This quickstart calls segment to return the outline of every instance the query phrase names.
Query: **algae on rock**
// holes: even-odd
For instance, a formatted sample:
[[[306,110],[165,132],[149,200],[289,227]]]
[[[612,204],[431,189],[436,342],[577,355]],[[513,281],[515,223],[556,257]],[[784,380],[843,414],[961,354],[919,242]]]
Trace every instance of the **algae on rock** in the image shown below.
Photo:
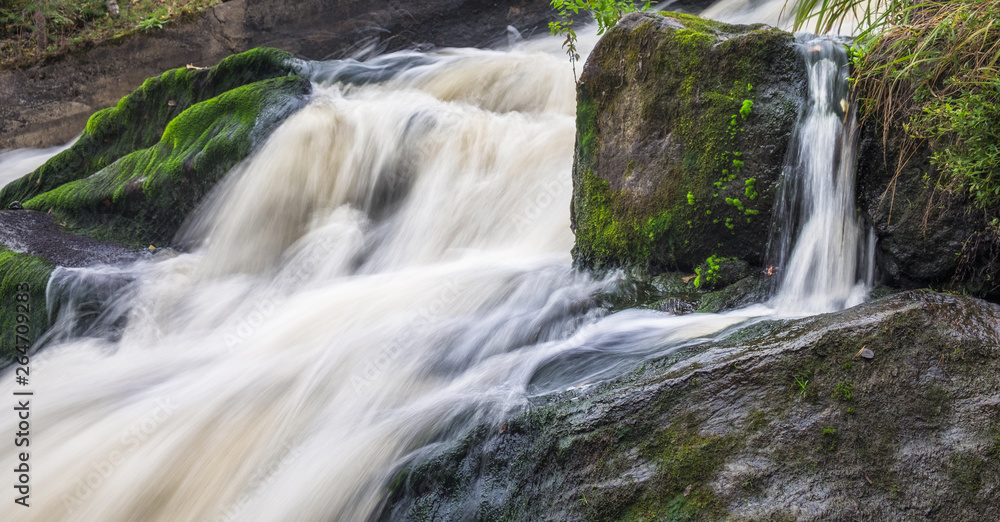
[[[572,222],[576,237],[574,260],[591,268],[640,267],[654,274],[668,270],[691,270],[710,256],[737,257],[759,267],[764,261],[775,189],[805,94],[806,76],[791,34],[762,25],[735,26],[675,13],[638,13],[628,15],[604,36],[587,61],[578,88],[577,131]]]
[[[29,255],[16,253],[0,244],[0,304],[3,308],[0,318],[0,362],[0,369],[20,354],[15,348],[21,346],[26,350],[36,341],[48,327],[48,320],[46,308],[46,288],[49,276],[54,268],[52,264],[42,259]]]
[[[13,201],[23,202],[68,182],[84,178],[93,174],[130,153],[156,145],[170,122],[192,106],[244,85],[272,78],[287,76],[296,72],[297,63],[288,52],[277,49],[259,48],[229,57],[209,69],[181,68],[170,70],[157,77],[149,78],[135,91],[121,99],[116,106],[99,111],[91,116],[82,135],[73,146],[53,158],[30,174],[4,187],[0,194],[0,208],[6,208]]]
[[[310,92],[311,84],[303,78],[292,76],[262,81],[237,88],[192,106],[180,114],[168,124],[157,144],[128,154],[89,177],[69,182],[24,202],[24,208],[52,212],[67,223],[71,230],[99,239],[140,247],[150,244],[165,245],[169,243],[187,215],[219,180],[234,166],[252,153],[255,145],[289,115],[302,106],[305,95]]]

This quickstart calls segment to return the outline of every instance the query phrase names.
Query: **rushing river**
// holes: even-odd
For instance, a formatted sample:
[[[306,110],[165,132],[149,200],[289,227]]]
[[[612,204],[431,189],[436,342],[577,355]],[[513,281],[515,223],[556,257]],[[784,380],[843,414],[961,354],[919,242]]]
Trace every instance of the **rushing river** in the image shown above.
[[[526,404],[531,395],[579,386],[619,374],[643,358],[658,356],[751,319],[777,314],[828,311],[860,302],[867,290],[864,234],[853,215],[849,162],[818,160],[844,168],[801,175],[803,195],[815,178],[847,192],[837,198],[789,197],[796,230],[830,226],[842,232],[832,243],[821,232],[806,245],[786,239],[789,275],[776,301],[724,314],[675,316],[637,309],[606,316],[593,297],[614,282],[572,269],[569,218],[575,106],[574,76],[557,39],[547,38],[499,50],[464,49],[390,55],[366,62],[311,64],[316,91],[309,105],[285,122],[250,160],[233,171],[205,203],[182,235],[187,254],[164,253],[132,266],[55,271],[49,297],[73,300],[75,288],[103,286],[114,290],[86,331],[72,313],[62,313],[45,349],[32,359],[32,508],[3,503],[0,519],[51,521],[364,520],[380,509],[392,474],[408,454],[471,423],[496,420]],[[813,94],[830,98],[812,105],[818,132],[802,155],[845,149],[841,105],[829,86],[842,75],[832,45],[811,61]],[[0,446],[3,465],[15,463],[14,447]],[[17,431],[9,414],[0,418],[0,432]],[[830,267],[837,274],[817,285],[808,284]],[[0,380],[3,390],[15,387],[9,370]]]

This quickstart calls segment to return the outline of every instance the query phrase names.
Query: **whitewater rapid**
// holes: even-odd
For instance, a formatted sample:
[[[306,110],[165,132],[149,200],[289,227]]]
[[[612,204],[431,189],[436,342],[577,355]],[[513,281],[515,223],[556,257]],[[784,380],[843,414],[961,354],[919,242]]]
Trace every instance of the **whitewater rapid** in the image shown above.
[[[51,344],[33,358],[32,493],[30,510],[4,502],[0,515],[3,520],[207,520],[364,520],[381,509],[388,482],[409,453],[478,422],[499,422],[509,411],[526,406],[531,395],[580,386],[621,373],[645,358],[661,357],[680,346],[775,311],[764,304],[724,314],[676,316],[637,309],[606,316],[594,298],[614,282],[572,269],[570,255],[573,239],[569,224],[575,105],[573,74],[557,39],[547,38],[499,50],[467,49],[393,55],[379,60],[402,65],[380,83],[343,83],[345,70],[357,72],[356,63],[312,64],[316,91],[307,107],[287,120],[249,160],[235,169],[201,207],[181,234],[188,253],[165,252],[132,266],[56,270],[49,292],[106,284],[113,295],[90,330],[79,332],[77,318],[63,315],[50,334]],[[13,466],[17,449],[0,445],[0,461]],[[1,432],[17,430],[10,415],[0,417]],[[12,372],[0,377],[0,389],[14,389]]]

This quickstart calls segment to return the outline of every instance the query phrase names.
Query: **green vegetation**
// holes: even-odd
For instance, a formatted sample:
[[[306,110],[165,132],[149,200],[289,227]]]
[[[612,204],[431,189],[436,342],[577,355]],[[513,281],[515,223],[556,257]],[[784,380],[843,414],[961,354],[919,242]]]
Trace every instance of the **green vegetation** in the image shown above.
[[[807,388],[809,383],[809,380],[802,376],[795,375],[794,379],[796,384],[799,388],[798,392],[801,396],[805,396],[807,392]]]
[[[15,347],[24,343],[33,344],[48,327],[45,303],[45,292],[49,276],[54,267],[46,261],[30,256],[13,252],[0,245],[0,307],[4,308],[0,316],[0,367],[6,366],[17,354]],[[18,325],[28,333],[18,341]]]
[[[695,269],[696,277],[693,282],[696,288],[700,288],[703,286],[709,287],[719,276],[720,264],[728,259],[712,255],[700,266]]]
[[[193,15],[206,8],[218,4],[223,0],[124,0],[119,3],[120,13],[117,17],[109,13],[106,0],[5,0],[0,9],[0,69],[28,66],[42,59],[86,48],[103,41],[122,37],[136,32],[159,28],[169,22]]]
[[[617,0],[551,0],[551,5],[558,13],[560,20],[549,23],[549,31],[556,36],[567,36],[563,45],[572,64],[575,78],[576,76],[576,63],[580,58],[576,48],[577,35],[573,27],[574,21],[572,17],[580,14],[581,11],[590,13],[598,25],[598,35],[602,34],[608,29],[616,24],[624,14],[641,10],[647,10],[654,2],[646,0],[641,8],[637,8],[634,2]]]
[[[259,117],[265,107],[279,105],[284,97],[302,96],[310,91],[310,83],[296,75],[246,85],[194,105],[172,120],[155,146],[133,152],[89,177],[69,182],[24,202],[24,208],[51,212],[69,224],[70,230],[103,240],[113,240],[135,247],[168,244],[186,216],[211,187],[233,167],[252,152]]]
[[[904,160],[925,144],[932,152],[932,162],[945,177],[941,183],[948,188],[967,191],[975,205],[997,217],[997,205],[1000,201],[1000,132],[995,122],[1000,120],[1000,41],[1000,0],[967,0],[919,2],[915,0],[837,0],[821,3],[817,0],[798,0],[793,9],[798,27],[814,20],[816,31],[833,29],[850,14],[860,15],[860,34],[852,54],[856,92],[861,101],[861,118],[883,125],[886,136],[892,131],[908,138],[901,152]],[[901,160],[897,172],[904,168]]]
[[[843,401],[850,401],[853,396],[853,384],[848,381],[842,381],[837,383],[836,387],[832,395],[832,398]]]

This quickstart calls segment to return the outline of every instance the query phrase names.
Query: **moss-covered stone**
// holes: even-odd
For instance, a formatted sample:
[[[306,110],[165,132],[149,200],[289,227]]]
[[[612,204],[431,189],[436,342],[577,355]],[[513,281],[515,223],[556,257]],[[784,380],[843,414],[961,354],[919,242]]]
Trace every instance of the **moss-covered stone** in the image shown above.
[[[576,239],[574,257],[581,265],[598,268],[622,266],[647,268],[654,274],[667,270],[690,270],[711,256],[738,257],[756,266],[763,264],[775,189],[804,94],[805,74],[789,33],[763,26],[735,26],[675,13],[629,14],[603,37],[585,66],[578,89],[577,138],[572,216]]]
[[[50,263],[32,256],[16,253],[0,245],[0,314],[0,368],[7,366],[15,357],[24,354],[16,348],[29,349],[48,327],[45,296],[48,279],[54,267]]]
[[[171,120],[197,103],[208,100],[241,86],[267,79],[286,76],[295,72],[295,62],[288,52],[276,49],[261,48],[228,57],[217,65],[208,69],[186,68],[173,69],[146,81],[137,90],[121,99],[116,106],[102,110],[91,116],[83,133],[76,143],[27,176],[4,187],[0,194],[0,208],[6,208],[13,201],[23,202],[68,182],[88,177],[130,153],[157,145]]]
[[[250,155],[255,145],[281,121],[301,106],[311,87],[308,81],[294,75],[245,85],[193,105],[168,123],[158,144],[129,153],[89,177],[72,181],[36,196],[24,203],[25,208],[42,211],[51,211],[68,225],[69,230],[96,238],[136,246],[168,244],[188,214],[208,191],[237,163]]]
[[[530,408],[500,423],[476,425],[457,438],[418,451],[392,482],[383,520],[903,520],[908,519],[991,520],[1000,515],[995,500],[1000,484],[996,390],[1000,388],[1000,307],[978,300],[924,292],[904,292],[842,312],[788,321],[771,320],[754,323],[684,354],[647,362],[620,379],[537,399]],[[863,346],[875,351],[874,360],[856,356]]]

